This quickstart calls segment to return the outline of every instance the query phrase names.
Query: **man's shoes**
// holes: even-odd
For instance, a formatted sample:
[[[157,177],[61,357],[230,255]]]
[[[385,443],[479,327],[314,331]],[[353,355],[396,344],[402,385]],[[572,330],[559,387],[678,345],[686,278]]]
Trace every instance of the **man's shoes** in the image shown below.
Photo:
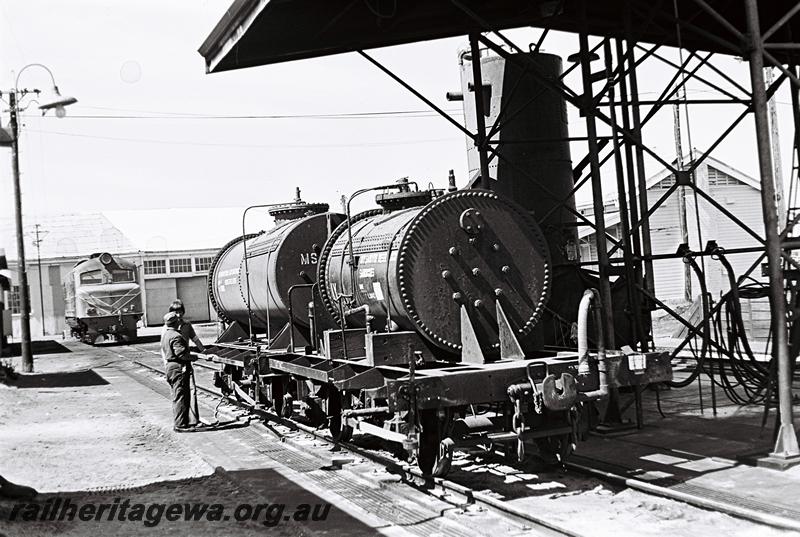
[[[175,426],[174,425],[173,430],[178,433],[184,433],[195,432],[196,428],[194,427],[179,427]]]

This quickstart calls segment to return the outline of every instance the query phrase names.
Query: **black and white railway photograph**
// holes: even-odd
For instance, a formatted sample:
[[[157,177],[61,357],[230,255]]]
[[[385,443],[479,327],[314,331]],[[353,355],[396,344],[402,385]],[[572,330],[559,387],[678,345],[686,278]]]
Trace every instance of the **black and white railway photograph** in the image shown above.
[[[800,370],[800,0],[245,0],[0,0],[0,537],[189,536],[338,536],[439,537],[800,536]]]

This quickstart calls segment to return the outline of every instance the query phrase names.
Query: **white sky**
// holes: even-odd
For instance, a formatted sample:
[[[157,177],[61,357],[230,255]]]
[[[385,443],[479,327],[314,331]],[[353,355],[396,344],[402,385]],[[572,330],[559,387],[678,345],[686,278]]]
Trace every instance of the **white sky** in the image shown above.
[[[465,141],[460,132],[436,115],[371,119],[224,119],[192,118],[198,115],[296,115],[421,110],[426,106],[355,53],[210,75],[205,75],[203,60],[196,50],[228,6],[227,0],[212,1],[0,0],[0,89],[13,88],[15,75],[27,63],[40,62],[51,68],[62,93],[78,97],[79,103],[68,108],[68,118],[41,117],[34,102],[25,114],[21,142],[23,201],[27,224],[46,213],[179,207],[234,207],[290,200],[299,185],[307,201],[326,201],[336,208],[340,196],[360,188],[408,176],[422,184],[445,185],[448,169],[454,169],[460,185],[467,179]],[[456,53],[464,39],[451,39],[376,50],[373,54],[443,108],[460,112],[460,103],[446,103],[444,93],[460,87]],[[713,156],[752,176],[757,173],[752,117],[748,117]],[[690,119],[693,146],[704,149],[742,109],[728,105],[693,109]],[[647,143],[668,161],[675,157],[671,110],[667,106],[644,132]],[[673,73],[653,61],[639,70],[642,99],[654,98]],[[779,93],[784,177],[788,177],[791,160],[791,123],[788,92]],[[10,150],[0,148],[0,216],[12,215]],[[554,34],[545,43],[545,49],[564,58],[578,49],[574,36]],[[19,87],[49,89],[49,77],[42,69],[30,68],[22,74]],[[747,65],[729,57],[716,63],[748,89]],[[520,44],[536,41],[540,31],[528,28],[510,33]],[[571,135],[583,136],[583,120],[570,108]],[[698,83],[690,83],[689,98],[715,98]],[[91,119],[87,115],[160,116],[156,119]],[[574,164],[584,155],[585,144],[575,143],[571,150]],[[615,184],[613,168],[604,168],[606,191]],[[7,106],[3,105],[2,124],[8,126]],[[651,161],[647,172],[654,173],[660,168]],[[371,205],[367,196],[358,209]]]

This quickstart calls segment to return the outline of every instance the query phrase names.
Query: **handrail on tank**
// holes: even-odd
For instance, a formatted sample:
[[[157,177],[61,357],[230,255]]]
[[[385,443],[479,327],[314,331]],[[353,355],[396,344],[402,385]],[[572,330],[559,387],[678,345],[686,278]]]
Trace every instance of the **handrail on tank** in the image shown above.
[[[406,181],[404,182],[378,186],[362,189],[355,192],[349,197],[346,206],[346,215],[348,238],[348,251],[349,249],[348,263],[350,266],[350,277],[351,291],[350,295],[341,295],[339,296],[351,298],[354,296],[355,276],[355,270],[353,250],[351,221],[350,204],[354,198],[362,194],[372,191],[381,190],[396,189],[403,190],[413,184],[418,192],[419,188],[417,181]]]
[[[245,221],[247,213],[252,209],[263,208],[282,207],[288,207],[294,205],[300,205],[299,189],[297,189],[297,198],[292,202],[253,205],[246,208],[243,213],[242,218],[242,235],[243,255],[245,267],[245,277],[247,288],[247,295],[248,329],[250,344],[254,344],[254,335],[252,325],[251,296],[249,277],[249,270],[247,254],[246,236]],[[267,340],[271,342],[271,331],[269,315],[267,313]]]
[[[314,283],[307,283],[305,284],[296,284],[291,286],[288,291],[288,308],[289,318],[290,352],[294,352],[295,349],[294,344],[294,323],[293,308],[292,295],[295,289],[300,288],[305,288],[310,287],[312,291],[312,302],[314,297],[314,288],[318,284]]]

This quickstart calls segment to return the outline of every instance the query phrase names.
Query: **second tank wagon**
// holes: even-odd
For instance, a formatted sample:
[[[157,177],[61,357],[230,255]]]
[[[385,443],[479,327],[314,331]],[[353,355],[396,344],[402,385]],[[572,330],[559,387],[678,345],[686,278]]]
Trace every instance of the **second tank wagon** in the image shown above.
[[[328,212],[328,204],[307,203],[297,200],[293,203],[272,208],[268,213],[275,218],[276,226],[270,230],[233,239],[218,252],[211,264],[208,278],[210,299],[220,318],[227,323],[237,323],[242,329],[274,336],[282,330],[290,320],[301,329],[309,327],[307,305],[311,297],[311,286],[316,280],[318,257],[329,234],[343,219],[343,215]]]

